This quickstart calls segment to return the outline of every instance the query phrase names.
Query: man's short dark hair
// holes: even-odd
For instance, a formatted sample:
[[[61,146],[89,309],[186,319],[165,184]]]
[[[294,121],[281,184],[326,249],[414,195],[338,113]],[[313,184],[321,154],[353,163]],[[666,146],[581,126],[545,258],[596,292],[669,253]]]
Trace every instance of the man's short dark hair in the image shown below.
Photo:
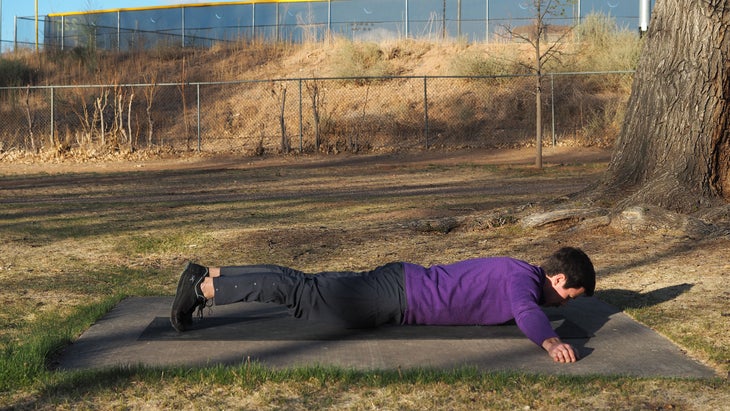
[[[546,275],[551,277],[556,274],[563,273],[566,277],[565,288],[585,288],[585,296],[593,296],[595,288],[595,269],[590,259],[583,251],[578,248],[570,247],[563,247],[552,254],[542,266]]]

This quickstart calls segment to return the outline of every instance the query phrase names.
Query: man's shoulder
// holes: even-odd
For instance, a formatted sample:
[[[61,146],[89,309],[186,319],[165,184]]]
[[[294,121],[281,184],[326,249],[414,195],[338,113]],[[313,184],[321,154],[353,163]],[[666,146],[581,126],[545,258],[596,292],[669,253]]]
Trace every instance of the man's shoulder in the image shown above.
[[[478,265],[497,266],[514,266],[531,267],[535,267],[528,262],[513,257],[505,256],[495,256],[491,257],[481,257],[465,260],[461,263]]]

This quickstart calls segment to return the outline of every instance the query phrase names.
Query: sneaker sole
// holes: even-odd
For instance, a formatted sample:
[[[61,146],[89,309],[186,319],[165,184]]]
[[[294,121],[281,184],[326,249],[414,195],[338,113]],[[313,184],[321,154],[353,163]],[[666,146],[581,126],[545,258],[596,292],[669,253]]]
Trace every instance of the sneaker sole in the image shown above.
[[[181,273],[178,283],[176,291],[176,296],[171,308],[171,313],[170,320],[171,324],[176,331],[181,332],[185,330],[186,326],[182,321],[178,322],[176,318],[176,311],[175,309],[178,302],[177,299],[185,283],[186,278],[184,274],[188,269],[192,263],[188,262]]]

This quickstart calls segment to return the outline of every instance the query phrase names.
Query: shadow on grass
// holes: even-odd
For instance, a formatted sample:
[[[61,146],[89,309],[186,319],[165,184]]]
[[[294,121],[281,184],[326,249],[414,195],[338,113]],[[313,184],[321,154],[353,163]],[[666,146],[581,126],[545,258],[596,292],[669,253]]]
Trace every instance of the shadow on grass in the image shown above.
[[[621,310],[643,308],[654,306],[674,299],[684,293],[689,291],[695,284],[684,283],[658,289],[644,293],[629,290],[619,289],[596,290],[595,296]]]

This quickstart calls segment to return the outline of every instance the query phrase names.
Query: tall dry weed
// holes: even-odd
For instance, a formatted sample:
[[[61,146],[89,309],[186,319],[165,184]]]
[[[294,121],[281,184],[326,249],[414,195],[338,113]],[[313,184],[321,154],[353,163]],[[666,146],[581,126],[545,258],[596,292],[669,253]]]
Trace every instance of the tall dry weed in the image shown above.
[[[576,29],[579,42],[576,47],[575,57],[572,62],[566,65],[570,71],[618,71],[633,70],[636,66],[640,52],[641,41],[638,35],[625,28],[621,28],[617,26],[615,19],[600,13],[587,15]]]
[[[370,42],[358,42],[341,39],[336,43],[336,53],[333,63],[336,68],[334,71],[336,77],[372,77],[389,76],[393,74],[385,53],[381,48],[379,44]]]

